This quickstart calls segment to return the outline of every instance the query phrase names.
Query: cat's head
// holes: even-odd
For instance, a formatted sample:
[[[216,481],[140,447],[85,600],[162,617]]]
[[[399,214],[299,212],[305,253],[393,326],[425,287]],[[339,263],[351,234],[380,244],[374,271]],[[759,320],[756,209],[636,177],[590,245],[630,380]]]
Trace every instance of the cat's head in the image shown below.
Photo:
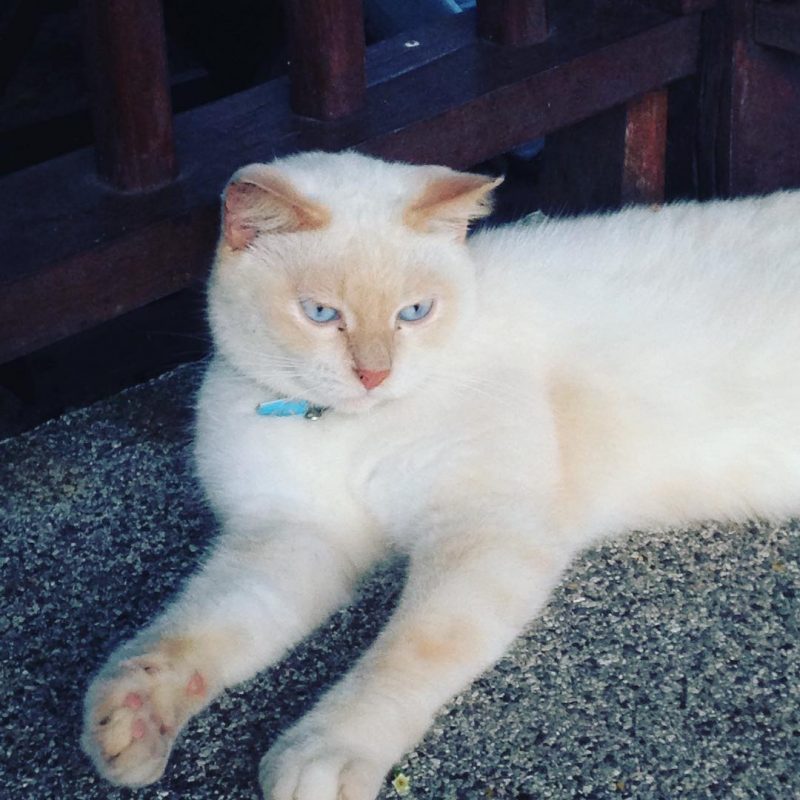
[[[488,213],[490,193],[499,180],[438,167],[424,167],[385,162],[350,152],[338,154],[306,153],[269,164],[252,164],[235,173],[224,193],[222,233],[209,291],[210,320],[218,351],[243,373],[280,395],[346,411],[358,411],[411,392],[425,380],[436,380],[447,368],[448,345],[470,321],[474,312],[474,269],[464,243],[469,222]]]

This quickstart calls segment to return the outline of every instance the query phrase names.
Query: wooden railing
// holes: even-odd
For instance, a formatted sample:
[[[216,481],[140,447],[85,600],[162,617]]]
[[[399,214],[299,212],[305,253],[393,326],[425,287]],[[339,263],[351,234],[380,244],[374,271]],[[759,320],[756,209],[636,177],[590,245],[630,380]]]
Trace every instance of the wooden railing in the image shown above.
[[[290,75],[176,116],[171,115],[160,0],[85,0],[87,52],[92,63],[95,149],[81,150],[0,179],[0,361],[9,360],[182,289],[206,276],[217,231],[219,191],[237,167],[303,149],[336,150],[351,147],[385,157],[464,168],[547,134],[549,159],[565,163],[553,186],[570,193],[573,181],[589,189],[603,184],[606,204],[663,200],[669,87],[691,77],[697,184],[706,194],[751,192],[800,183],[799,111],[800,61],[772,47],[797,51],[797,5],[735,0],[691,0],[607,1],[479,0],[477,9],[365,48],[361,0],[286,0],[292,54]],[[576,143],[590,140],[591,158],[574,159]],[[744,84],[757,87],[759,97],[744,97]],[[775,15],[795,31],[786,36]],[[775,112],[762,120],[767,102]]]

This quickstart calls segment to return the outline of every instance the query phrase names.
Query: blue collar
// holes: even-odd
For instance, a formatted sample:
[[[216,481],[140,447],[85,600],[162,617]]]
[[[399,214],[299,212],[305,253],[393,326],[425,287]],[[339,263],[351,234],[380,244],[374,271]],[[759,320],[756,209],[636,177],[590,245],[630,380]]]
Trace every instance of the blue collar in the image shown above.
[[[311,420],[318,420],[327,409],[326,407],[312,405],[306,401],[298,400],[275,400],[262,403],[255,407],[256,413],[263,416],[285,417],[294,416],[302,416],[306,419]]]

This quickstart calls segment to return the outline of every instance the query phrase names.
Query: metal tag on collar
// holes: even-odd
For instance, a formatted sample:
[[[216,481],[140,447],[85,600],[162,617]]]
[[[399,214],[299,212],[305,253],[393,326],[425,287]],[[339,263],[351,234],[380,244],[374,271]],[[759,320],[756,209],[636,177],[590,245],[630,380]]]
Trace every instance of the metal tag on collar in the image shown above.
[[[312,420],[319,420],[327,408],[319,406],[309,405],[308,409],[305,411],[304,415],[305,419]]]

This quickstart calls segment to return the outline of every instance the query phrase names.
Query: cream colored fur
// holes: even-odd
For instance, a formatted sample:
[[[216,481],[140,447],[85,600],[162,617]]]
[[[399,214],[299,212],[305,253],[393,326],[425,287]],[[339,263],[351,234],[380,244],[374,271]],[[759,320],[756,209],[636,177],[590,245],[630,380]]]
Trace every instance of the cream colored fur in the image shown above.
[[[131,787],[158,779],[181,725],[219,692],[272,663],[348,598],[359,576],[393,546],[411,554],[408,584],[391,623],[350,674],[274,744],[262,761],[259,779],[268,800],[372,800],[391,765],[424,734],[439,706],[495,661],[542,606],[573,555],[598,537],[629,529],[703,519],[792,514],[800,507],[800,193],[782,192],[766,198],[673,206],[486,230],[464,242],[467,220],[483,213],[492,183],[442,169],[383,163],[356,154],[307,154],[237,173],[228,191],[228,213],[208,296],[216,351],[198,401],[197,469],[224,530],[215,552],[161,618],[113,656],[89,689],[83,744],[104,777]],[[295,397],[331,408],[320,420],[260,417],[255,406],[276,397]],[[298,302],[304,298],[341,310],[340,322],[320,326],[306,318]],[[399,308],[435,297],[432,314],[420,323],[397,323]],[[354,370],[390,371],[378,387],[367,390]]]

